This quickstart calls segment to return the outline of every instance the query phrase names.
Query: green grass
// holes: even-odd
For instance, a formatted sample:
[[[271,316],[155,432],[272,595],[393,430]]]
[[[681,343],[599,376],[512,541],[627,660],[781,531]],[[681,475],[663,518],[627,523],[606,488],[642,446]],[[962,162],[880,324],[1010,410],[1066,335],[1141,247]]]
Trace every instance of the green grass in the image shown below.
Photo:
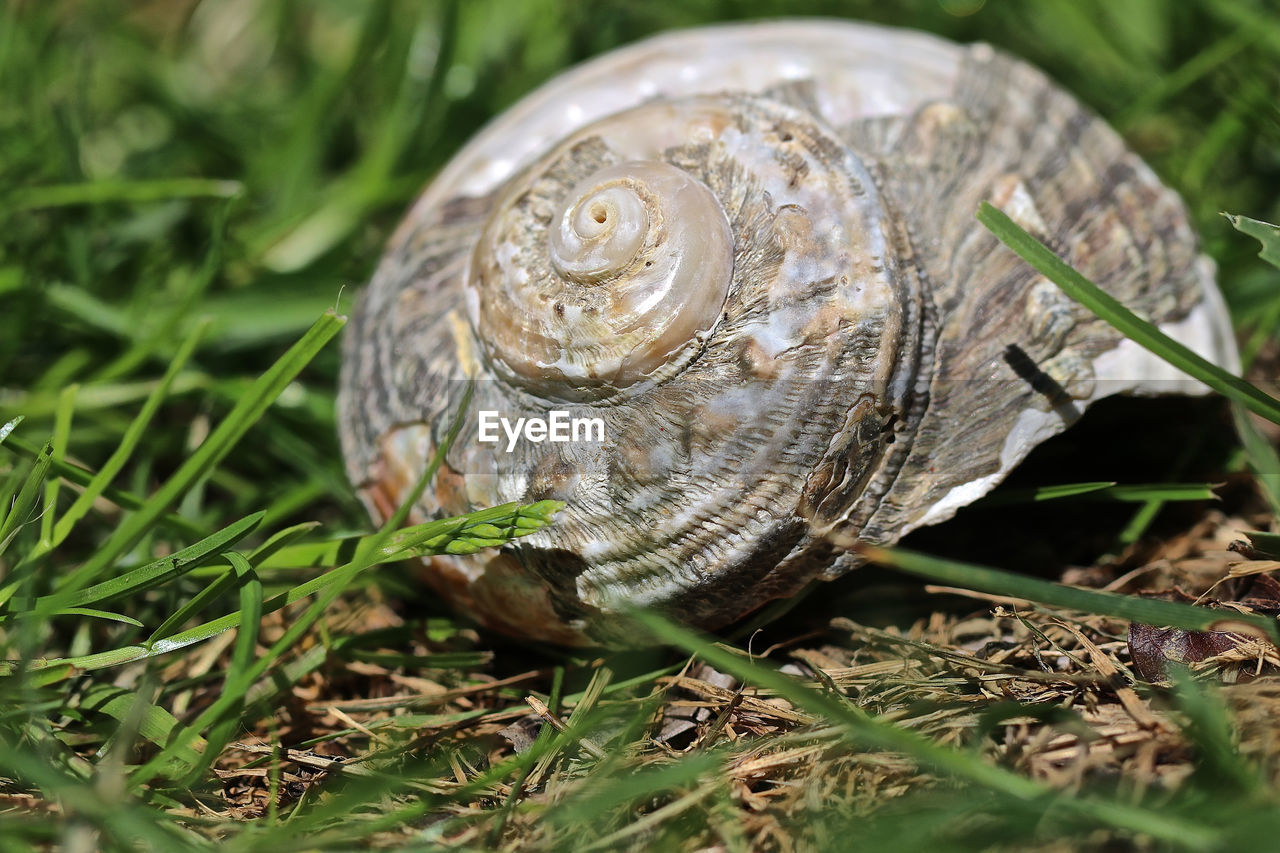
[[[962,40],[987,40],[1035,62],[1110,120],[1187,202],[1234,312],[1253,383],[1206,369],[1203,380],[1262,417],[1280,421],[1273,379],[1280,356],[1280,280],[1274,224],[1280,215],[1280,17],[1264,0],[1051,0],[1043,3],[687,2],[225,0],[199,3],[7,3],[0,16],[0,656],[0,849],[294,850],[377,846],[548,849],[782,849],[784,836],[803,849],[1018,849],[1134,843],[1139,849],[1265,850],[1280,829],[1275,747],[1256,749],[1245,693],[1201,668],[1154,686],[1131,680],[1122,650],[1128,620],[1277,637],[1273,618],[1088,589],[907,550],[875,554],[888,568],[992,597],[974,611],[1004,632],[978,653],[942,636],[967,622],[933,611],[918,583],[852,590],[846,620],[825,625],[800,603],[779,629],[723,645],[640,613],[667,649],[605,656],[507,644],[468,628],[422,594],[402,557],[486,548],[554,521],[555,504],[498,507],[458,519],[372,532],[344,477],[332,414],[342,316],[413,195],[482,123],[565,65],[665,28],[802,11],[914,26]],[[1032,505],[1051,524],[1065,504],[1141,506],[1121,542],[1136,542],[1165,503],[1204,501],[1209,488],[1170,470],[1167,484],[1118,483],[1116,477],[996,493],[989,506]],[[1145,708],[1159,720],[1139,725],[1154,770],[1063,774],[1039,759],[1026,732],[1104,744],[1095,708]],[[1280,461],[1262,423],[1241,410],[1239,466],[1280,513]],[[981,217],[1008,244],[1087,305],[1097,294],[992,208]],[[1175,359],[1184,356],[1105,299],[1090,306],[1139,342]],[[658,742],[661,725],[705,709],[685,735]],[[1254,544],[1275,549],[1275,527]]]

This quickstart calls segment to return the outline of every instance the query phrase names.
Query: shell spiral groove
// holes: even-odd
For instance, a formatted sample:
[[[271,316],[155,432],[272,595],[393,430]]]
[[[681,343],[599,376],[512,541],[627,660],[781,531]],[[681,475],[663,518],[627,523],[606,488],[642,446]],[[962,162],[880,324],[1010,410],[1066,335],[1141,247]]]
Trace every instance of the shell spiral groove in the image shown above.
[[[469,420],[413,515],[421,520],[511,501],[566,500],[556,524],[498,551],[429,560],[425,576],[439,593],[484,623],[512,634],[571,644],[633,642],[621,612],[630,605],[650,605],[688,623],[714,628],[818,578],[835,578],[857,562],[829,544],[831,531],[881,545],[946,518],[990,489],[1039,442],[1067,427],[1091,402],[1111,394],[1196,390],[1041,279],[972,219],[979,201],[992,201],[1122,301],[1209,358],[1232,367],[1237,357],[1224,307],[1181,204],[1108,127],[1029,66],[982,45],[958,46],[924,34],[839,22],[772,22],[669,33],[598,58],[544,85],[481,132],[431,184],[394,237],[353,319],[345,346],[338,412],[348,471],[374,516],[387,517],[443,440],[463,383],[475,386],[472,413],[497,412],[513,423],[562,410],[603,424],[604,440],[487,442]],[[1052,382],[1054,396],[1026,378],[1026,363]]]

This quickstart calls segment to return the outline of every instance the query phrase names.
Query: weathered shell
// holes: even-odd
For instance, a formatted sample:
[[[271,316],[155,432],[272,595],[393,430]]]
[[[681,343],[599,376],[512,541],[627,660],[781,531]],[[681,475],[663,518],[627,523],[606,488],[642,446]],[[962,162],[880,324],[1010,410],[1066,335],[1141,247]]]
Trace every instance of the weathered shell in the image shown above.
[[[1227,315],[1180,201],[1103,123],[1032,68],[984,45],[962,46],[918,33],[831,20],[712,27],[658,36],[579,66],[538,89],[483,130],[432,183],[395,234],[347,334],[339,404],[349,474],[375,517],[387,516],[443,439],[463,379],[476,380],[474,411],[494,410],[513,420],[563,407],[606,423],[604,441],[521,443],[513,449],[480,442],[470,420],[415,514],[424,519],[504,502],[557,498],[569,502],[552,527],[499,551],[429,561],[428,579],[439,592],[483,622],[510,633],[566,643],[628,642],[622,609],[640,603],[706,628],[723,624],[816,578],[835,578],[856,562],[828,544],[830,530],[880,544],[946,518],[993,487],[1039,442],[1067,427],[1092,402],[1109,394],[1195,391],[1193,385],[1063,296],[974,221],[979,202],[990,200],[1123,302],[1199,352],[1230,367],[1237,361]],[[650,262],[696,269],[676,283],[645,284],[652,299],[626,323],[605,316],[644,301],[624,295]],[[644,208],[650,173],[720,204],[721,224],[697,202]],[[601,249],[586,210],[611,231],[612,249]],[[591,174],[632,196],[600,195]]]

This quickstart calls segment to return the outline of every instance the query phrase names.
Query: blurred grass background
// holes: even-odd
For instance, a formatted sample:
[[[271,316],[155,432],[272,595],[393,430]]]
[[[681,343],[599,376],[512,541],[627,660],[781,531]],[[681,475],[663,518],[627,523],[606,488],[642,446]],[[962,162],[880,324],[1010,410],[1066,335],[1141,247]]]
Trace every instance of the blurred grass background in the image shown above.
[[[925,29],[960,41],[985,40],[1037,64],[1111,121],[1166,181],[1183,193],[1212,256],[1251,357],[1276,365],[1280,299],[1274,272],[1257,259],[1257,244],[1232,230],[1219,211],[1280,221],[1280,13],[1271,0],[1040,0],[913,0],[885,2],[472,0],[468,2],[389,0],[156,0],[122,3],[88,0],[11,0],[0,12],[0,422],[25,414],[19,433],[38,445],[53,429],[61,395],[77,384],[67,457],[96,469],[116,447],[136,411],[199,322],[213,322],[116,485],[144,495],[173,470],[258,375],[328,307],[348,308],[401,214],[431,176],[485,121],[567,65],[661,30],[712,22],[799,14],[847,17]],[[177,512],[197,530],[214,530],[230,519],[266,509],[265,529],[316,518],[334,533],[367,526],[342,474],[332,414],[338,350],[331,345],[301,374],[222,466],[183,498]],[[79,526],[51,568],[55,573],[83,561],[119,520],[110,508]],[[136,566],[177,539],[158,526],[122,562]],[[83,652],[99,634],[78,628],[53,644]],[[146,602],[153,616],[177,605],[161,595]]]

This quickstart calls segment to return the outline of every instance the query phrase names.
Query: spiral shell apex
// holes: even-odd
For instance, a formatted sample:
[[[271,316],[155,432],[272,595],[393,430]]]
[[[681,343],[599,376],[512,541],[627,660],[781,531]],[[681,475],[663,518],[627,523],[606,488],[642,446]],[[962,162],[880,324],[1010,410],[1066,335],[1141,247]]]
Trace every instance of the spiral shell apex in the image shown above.
[[[581,387],[623,388],[647,377],[716,324],[729,287],[733,262],[733,242],[725,212],[709,189],[689,173],[661,161],[632,161],[603,167],[572,187],[553,214],[537,188],[523,192],[499,209],[477,247],[466,286],[471,324],[491,362],[514,379],[553,397]]]
[[[553,498],[567,502],[554,525],[501,549],[427,561],[426,578],[437,592],[483,623],[508,633],[570,644],[634,642],[621,612],[645,604],[690,624],[715,628],[815,579],[834,578],[858,562],[832,540],[889,544],[916,527],[942,521],[995,486],[1038,443],[1069,426],[1091,402],[1114,393],[1196,392],[1198,387],[1112,331],[1000,245],[972,216],[983,200],[1000,207],[1113,295],[1207,357],[1233,368],[1237,359],[1227,315],[1180,201],[1104,124],[1029,66],[982,45],[960,46],[918,33],[832,21],[720,26],[659,36],[594,60],[544,85],[483,130],[430,185],[393,239],[353,319],[345,346],[338,415],[349,474],[375,517],[388,517],[444,441],[464,381],[474,389],[471,414],[413,515],[420,521],[502,503]],[[522,425],[561,410],[602,427],[594,438],[560,442],[545,433],[493,444],[478,427],[485,412]]]

